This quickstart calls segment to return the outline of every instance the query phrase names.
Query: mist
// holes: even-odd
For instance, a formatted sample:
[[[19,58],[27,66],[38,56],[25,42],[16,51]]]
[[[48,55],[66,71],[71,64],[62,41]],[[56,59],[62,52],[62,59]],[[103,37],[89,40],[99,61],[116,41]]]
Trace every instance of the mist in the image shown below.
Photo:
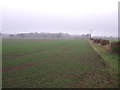
[[[55,33],[60,32],[72,34],[85,34],[90,33],[91,28],[93,30],[92,35],[95,36],[118,36],[118,0],[43,0],[3,0],[2,5],[2,12],[3,16],[2,23],[2,32],[5,33],[19,33],[38,32],[44,32]]]

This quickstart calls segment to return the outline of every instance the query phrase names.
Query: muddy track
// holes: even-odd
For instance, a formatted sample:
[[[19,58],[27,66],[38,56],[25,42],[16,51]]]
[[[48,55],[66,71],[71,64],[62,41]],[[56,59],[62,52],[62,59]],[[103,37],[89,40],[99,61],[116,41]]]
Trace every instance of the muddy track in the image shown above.
[[[31,67],[38,65],[39,65],[46,62],[52,58],[53,58],[62,54],[66,51],[69,50],[70,46],[65,48],[64,48],[59,52],[51,56],[47,57],[47,59],[45,59],[39,62],[28,64],[15,66],[11,67],[7,67],[2,69],[3,72],[7,72],[10,71],[20,69]]]

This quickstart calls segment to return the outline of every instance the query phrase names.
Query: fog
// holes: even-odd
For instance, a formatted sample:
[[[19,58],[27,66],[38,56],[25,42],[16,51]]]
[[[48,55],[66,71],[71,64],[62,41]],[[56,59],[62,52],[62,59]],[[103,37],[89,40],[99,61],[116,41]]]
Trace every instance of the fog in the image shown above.
[[[92,29],[92,35],[95,36],[117,36],[118,34],[118,1],[120,0],[2,0],[1,7],[2,5],[2,32],[5,33],[18,33],[37,32],[49,32],[53,33],[60,32],[71,34],[86,34],[90,32],[90,29]]]

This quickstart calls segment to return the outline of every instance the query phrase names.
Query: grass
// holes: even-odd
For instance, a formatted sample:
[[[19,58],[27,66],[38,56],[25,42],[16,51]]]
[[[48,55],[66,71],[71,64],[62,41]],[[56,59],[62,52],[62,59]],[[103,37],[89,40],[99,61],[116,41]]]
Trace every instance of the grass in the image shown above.
[[[45,39],[47,40],[41,39],[4,39],[3,42],[3,80],[3,87],[6,88],[28,88],[26,87],[33,88],[80,88],[84,88],[109,87],[117,87],[117,82],[111,81],[111,77],[105,70],[105,69],[104,65],[100,62],[100,58],[89,44],[87,40],[57,40]],[[22,66],[24,68],[18,68],[18,66]],[[11,69],[9,70],[7,72],[7,69]]]

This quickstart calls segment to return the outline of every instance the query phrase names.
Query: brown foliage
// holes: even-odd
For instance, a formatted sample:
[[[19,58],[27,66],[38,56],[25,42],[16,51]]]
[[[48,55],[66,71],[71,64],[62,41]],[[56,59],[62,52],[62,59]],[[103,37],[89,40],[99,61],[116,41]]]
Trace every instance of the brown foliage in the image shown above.
[[[116,42],[118,41],[113,41],[111,44],[111,48],[112,52],[117,54],[120,55],[120,50],[119,52],[120,46],[120,41]]]
[[[109,40],[102,40],[101,39],[100,44],[104,46],[105,45],[109,45],[110,44]]]

